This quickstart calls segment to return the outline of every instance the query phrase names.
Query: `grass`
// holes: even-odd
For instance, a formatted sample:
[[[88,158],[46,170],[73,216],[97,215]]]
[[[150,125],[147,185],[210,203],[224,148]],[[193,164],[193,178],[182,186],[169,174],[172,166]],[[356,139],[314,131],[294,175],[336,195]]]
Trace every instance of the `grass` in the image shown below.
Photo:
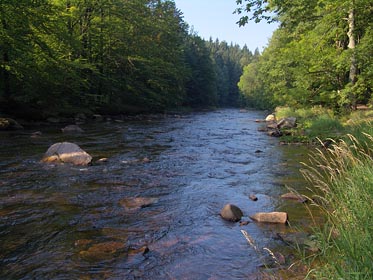
[[[355,111],[348,115],[336,116],[332,111],[319,107],[315,107],[304,109],[293,109],[286,107],[276,108],[276,116],[278,120],[284,117],[297,117],[298,126],[285,141],[293,142],[298,141],[312,143],[323,143],[322,147],[313,154],[310,164],[302,171],[305,178],[311,183],[315,204],[325,215],[325,224],[315,224],[315,235],[319,250],[316,254],[304,258],[304,262],[311,268],[307,278],[312,279],[373,279],[373,110],[368,109]],[[328,146],[323,145],[328,141]]]
[[[373,134],[373,110],[365,110],[355,111],[348,115],[341,116],[337,116],[332,110],[324,108],[320,106],[315,106],[315,107],[296,109],[288,107],[280,107],[276,108],[276,116],[278,120],[287,117],[297,117],[297,128],[290,131],[290,135],[284,137],[284,141],[293,142],[299,142],[318,143],[317,137],[323,141],[329,138],[336,140],[341,139],[349,140],[342,137],[348,133],[352,134],[359,139],[362,137],[361,130],[371,135]]]
[[[310,278],[319,279],[373,279],[373,205],[373,138],[371,134],[361,132],[365,125],[359,127],[360,140],[348,134],[347,140],[336,141],[327,152],[320,150],[313,155],[312,164],[307,166],[303,173],[306,179],[315,186],[315,195],[321,196],[327,203],[318,206],[324,211],[328,221],[323,225],[316,228],[315,234],[319,241],[320,251],[317,257],[318,265],[308,273]]]

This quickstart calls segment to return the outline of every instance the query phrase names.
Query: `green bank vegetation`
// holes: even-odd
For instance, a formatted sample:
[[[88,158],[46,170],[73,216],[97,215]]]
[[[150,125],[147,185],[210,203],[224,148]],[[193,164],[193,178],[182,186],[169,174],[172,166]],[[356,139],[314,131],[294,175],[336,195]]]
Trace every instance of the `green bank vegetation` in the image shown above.
[[[319,144],[320,141],[329,143],[331,139],[345,139],[347,133],[355,135],[355,137],[360,138],[363,132],[373,135],[373,129],[372,125],[373,117],[373,110],[369,109],[352,111],[341,115],[330,109],[320,106],[313,106],[315,107],[295,109],[290,107],[277,107],[275,110],[275,114],[278,119],[290,117],[296,117],[298,122],[297,127],[288,131],[288,135],[282,137],[282,141],[295,142],[300,142],[314,144]]]
[[[272,110],[276,107],[276,117],[298,117],[298,127],[290,131],[285,141],[316,142],[318,137],[322,144],[320,149],[314,154],[312,163],[304,169],[304,174],[318,199],[314,201],[323,201],[317,206],[323,210],[327,221],[322,225],[315,225],[315,231],[320,251],[304,259],[310,268],[307,279],[373,279],[373,206],[373,170],[372,166],[373,144],[372,106],[373,74],[373,2],[368,0],[305,0],[285,1],[237,0],[238,7],[236,12],[241,14],[240,25],[245,25],[249,20],[270,22],[276,21],[280,24],[263,53],[245,67],[238,86],[245,97],[248,106]]]
[[[260,56],[245,67],[239,86],[249,105],[262,108],[273,108],[277,106],[289,106],[296,109],[320,106],[331,109],[340,114],[357,108],[358,104],[372,105],[373,73],[373,19],[371,15],[373,10],[372,0],[322,0],[272,1],[244,0],[236,2],[242,5],[237,11],[243,15],[239,23],[243,25],[250,19],[245,13],[251,14],[253,20],[258,21],[263,20],[279,22],[279,27],[274,33],[267,47]]]
[[[316,227],[315,231],[320,251],[308,262],[312,268],[313,261],[317,260],[317,266],[308,273],[309,277],[313,279],[373,279],[372,261],[373,257],[373,214],[372,210],[373,192],[373,170],[372,166],[373,148],[373,137],[368,134],[362,133],[359,140],[351,135],[344,141],[335,142],[327,152],[321,151],[314,154],[312,165],[303,170],[304,175],[311,183],[318,201],[323,201],[317,206],[323,210],[327,219],[326,223],[320,227]]]

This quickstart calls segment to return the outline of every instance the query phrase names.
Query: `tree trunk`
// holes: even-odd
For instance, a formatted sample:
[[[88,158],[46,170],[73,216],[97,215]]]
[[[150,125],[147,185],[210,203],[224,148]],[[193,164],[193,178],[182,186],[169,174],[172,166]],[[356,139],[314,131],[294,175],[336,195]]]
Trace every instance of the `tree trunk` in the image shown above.
[[[349,40],[348,48],[351,50],[350,64],[349,77],[349,81],[352,85],[352,86],[356,84],[358,74],[358,70],[356,57],[355,52],[356,40],[354,32],[355,32],[355,12],[354,8],[355,4],[355,1],[352,1],[348,16],[348,31],[347,33]],[[350,101],[353,108],[356,108],[356,97],[352,91],[350,94]]]

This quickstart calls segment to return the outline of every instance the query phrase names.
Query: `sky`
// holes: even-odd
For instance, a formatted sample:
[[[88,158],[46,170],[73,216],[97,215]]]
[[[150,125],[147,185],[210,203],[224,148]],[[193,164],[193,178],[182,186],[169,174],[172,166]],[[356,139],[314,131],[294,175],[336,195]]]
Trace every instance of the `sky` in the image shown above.
[[[215,40],[217,38],[221,41],[225,41],[229,43],[239,44],[242,48],[246,44],[249,49],[253,52],[258,47],[259,51],[261,51],[268,45],[268,40],[277,26],[276,24],[258,23],[250,22],[243,27],[239,27],[236,23],[241,16],[233,13],[237,6],[235,0],[174,0],[178,9],[183,12],[184,19],[194,30],[199,36],[207,40],[211,37]]]

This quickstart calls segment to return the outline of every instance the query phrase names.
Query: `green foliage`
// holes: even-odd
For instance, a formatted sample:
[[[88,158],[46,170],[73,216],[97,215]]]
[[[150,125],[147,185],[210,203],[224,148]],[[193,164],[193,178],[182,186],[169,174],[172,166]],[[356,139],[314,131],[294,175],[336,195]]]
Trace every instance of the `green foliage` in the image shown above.
[[[28,0],[12,1],[6,0],[0,2],[0,109],[11,114],[27,113],[33,117],[36,113],[41,117],[58,114],[70,114],[84,109],[92,111],[110,113],[156,111],[162,111],[168,108],[181,106],[204,107],[222,105],[236,105],[240,97],[237,86],[238,79],[242,73],[242,63],[249,63],[251,53],[245,48],[219,43],[207,42],[193,34],[188,34],[188,26],[183,20],[182,13],[176,7],[174,1],[164,0],[135,0],[131,1],[113,0],[48,0],[36,1]]]
[[[317,279],[371,279],[373,275],[373,269],[371,262],[373,255],[373,249],[371,245],[373,241],[373,214],[371,204],[373,197],[373,183],[372,152],[373,139],[371,134],[365,134],[360,143],[355,137],[350,135],[348,141],[342,141],[335,145],[329,150],[327,155],[320,151],[314,155],[313,167],[308,166],[303,172],[305,176],[318,190],[317,195],[322,197],[327,202],[324,206],[318,205],[327,215],[327,222],[322,229],[316,231],[321,248],[318,265],[309,274]]]
[[[273,35],[268,46],[257,60],[251,63],[256,65],[250,67],[241,80],[240,86],[244,94],[250,99],[259,99],[250,103],[260,105],[270,99],[273,106],[285,105],[297,107],[320,105],[339,111],[354,107],[358,104],[368,104],[372,97],[372,56],[372,35],[373,21],[371,15],[373,7],[371,1],[363,0],[341,0],[335,1],[325,0],[267,1],[245,0],[247,1],[236,1],[240,6],[237,11],[243,15],[248,12],[254,20],[276,20],[280,21],[280,27]],[[358,68],[356,80],[350,80],[353,66]],[[239,23],[244,24],[250,18],[244,15]],[[351,15],[354,22],[353,30],[347,19]],[[261,83],[260,94],[254,94],[258,89],[257,83]],[[351,41],[355,43],[355,47],[351,46]],[[275,13],[269,15],[270,10]]]

